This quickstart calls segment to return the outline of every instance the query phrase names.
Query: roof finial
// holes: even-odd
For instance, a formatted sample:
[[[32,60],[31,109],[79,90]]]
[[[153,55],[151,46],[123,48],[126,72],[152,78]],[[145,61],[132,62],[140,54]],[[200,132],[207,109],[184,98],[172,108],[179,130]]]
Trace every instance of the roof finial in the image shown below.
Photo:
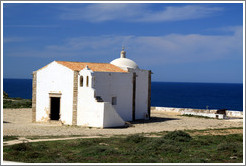
[[[125,54],[126,56],[126,52],[123,50],[125,49],[124,45],[122,45],[121,58],[126,58]]]

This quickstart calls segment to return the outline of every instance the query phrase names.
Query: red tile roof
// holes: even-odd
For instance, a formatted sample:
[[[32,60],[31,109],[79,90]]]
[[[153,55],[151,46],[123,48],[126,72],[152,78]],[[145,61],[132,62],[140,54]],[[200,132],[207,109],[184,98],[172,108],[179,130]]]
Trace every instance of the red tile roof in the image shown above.
[[[85,68],[86,66],[87,65],[89,69],[93,70],[91,71],[100,72],[128,72],[114,65],[107,63],[98,63],[82,62],[78,62],[62,61],[56,61],[57,63],[67,67],[75,71],[79,71]]]

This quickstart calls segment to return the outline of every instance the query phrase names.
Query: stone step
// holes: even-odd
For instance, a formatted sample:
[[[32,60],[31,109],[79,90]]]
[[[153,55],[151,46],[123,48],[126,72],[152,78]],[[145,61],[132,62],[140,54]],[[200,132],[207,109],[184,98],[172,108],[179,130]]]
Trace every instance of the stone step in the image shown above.
[[[49,123],[55,125],[62,125],[62,122],[58,120],[50,120]]]

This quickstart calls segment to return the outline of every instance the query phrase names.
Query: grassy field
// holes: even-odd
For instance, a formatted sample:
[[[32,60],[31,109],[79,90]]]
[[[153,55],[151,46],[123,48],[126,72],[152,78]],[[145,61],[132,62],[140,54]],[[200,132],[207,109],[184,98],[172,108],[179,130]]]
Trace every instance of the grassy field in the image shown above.
[[[9,99],[3,99],[3,108],[31,108],[32,106],[32,100],[30,99],[12,98],[7,98]]]
[[[3,160],[26,162],[55,163],[238,163],[243,162],[243,134],[219,135],[200,135],[191,137],[190,135],[182,131],[173,131],[175,132],[170,132],[160,137],[145,137],[141,135],[120,136],[108,138],[81,139],[61,141],[56,141],[32,143],[25,143],[8,146],[3,147]]]
[[[32,100],[30,99],[23,99],[18,97],[16,98],[10,98],[7,93],[3,91],[3,108],[31,108],[32,106]]]
[[[19,137],[15,136],[3,136],[3,141],[6,141],[15,140]]]

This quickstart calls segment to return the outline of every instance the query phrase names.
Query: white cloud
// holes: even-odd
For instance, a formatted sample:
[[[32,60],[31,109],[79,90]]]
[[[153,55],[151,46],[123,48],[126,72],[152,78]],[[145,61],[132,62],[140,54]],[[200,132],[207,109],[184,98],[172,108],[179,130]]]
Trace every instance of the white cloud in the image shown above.
[[[215,13],[224,10],[220,7],[212,7],[205,5],[195,5],[173,6],[169,6],[162,9],[156,10],[152,9],[149,4],[91,4],[84,7],[68,8],[63,9],[63,13],[59,16],[63,19],[70,20],[82,20],[90,22],[94,22],[113,21],[111,20],[118,21],[127,21],[134,22],[132,21],[141,22],[152,22],[173,21],[185,20],[196,19],[211,16]]]
[[[91,4],[84,7],[80,7],[72,8],[73,7],[67,8],[63,8],[63,12],[60,17],[63,19],[72,20],[83,20],[91,22],[100,22],[104,21],[117,20],[119,21],[127,19],[134,17],[138,17],[142,13],[144,5],[136,4]]]
[[[35,56],[47,58],[50,57],[54,57],[54,59],[58,59],[62,57],[68,60],[72,60],[81,58],[81,61],[108,62],[118,57],[120,53],[122,44],[126,45],[127,57],[136,61],[141,66],[190,63],[197,62],[210,63],[208,62],[223,59],[242,60],[243,54],[243,26],[238,26],[236,27],[223,28],[234,32],[226,35],[212,35],[190,34],[186,35],[180,34],[173,34],[162,36],[115,36],[111,35],[97,36],[86,36],[73,38],[69,38],[61,43],[64,44],[44,46],[42,50],[36,50],[33,48],[22,48],[22,50],[15,49],[9,50],[7,56]]]
[[[164,36],[108,36],[86,37],[82,37],[72,38],[65,41],[64,45],[55,45],[46,47],[47,51],[56,52],[56,51],[64,53],[65,52],[69,52],[78,54],[82,56],[84,55],[89,56],[110,56],[111,59],[116,58],[116,57],[120,51],[122,44],[126,45],[127,51],[127,56],[132,59],[143,65],[151,64],[155,65],[168,64],[182,63],[193,62],[207,62],[219,59],[233,59],[242,58],[242,47],[243,49],[242,40],[242,28],[236,27],[238,28],[234,28],[234,33],[230,35],[208,35],[192,34],[186,35],[176,34],[172,34]]]
[[[195,5],[185,5],[187,6],[173,7],[167,7],[160,11],[153,11],[147,12],[143,15],[144,16],[137,21],[141,21],[156,22],[165,21],[174,21],[185,20],[196,19],[210,16],[216,12],[221,11],[222,11],[222,8],[215,7],[211,7]]]

